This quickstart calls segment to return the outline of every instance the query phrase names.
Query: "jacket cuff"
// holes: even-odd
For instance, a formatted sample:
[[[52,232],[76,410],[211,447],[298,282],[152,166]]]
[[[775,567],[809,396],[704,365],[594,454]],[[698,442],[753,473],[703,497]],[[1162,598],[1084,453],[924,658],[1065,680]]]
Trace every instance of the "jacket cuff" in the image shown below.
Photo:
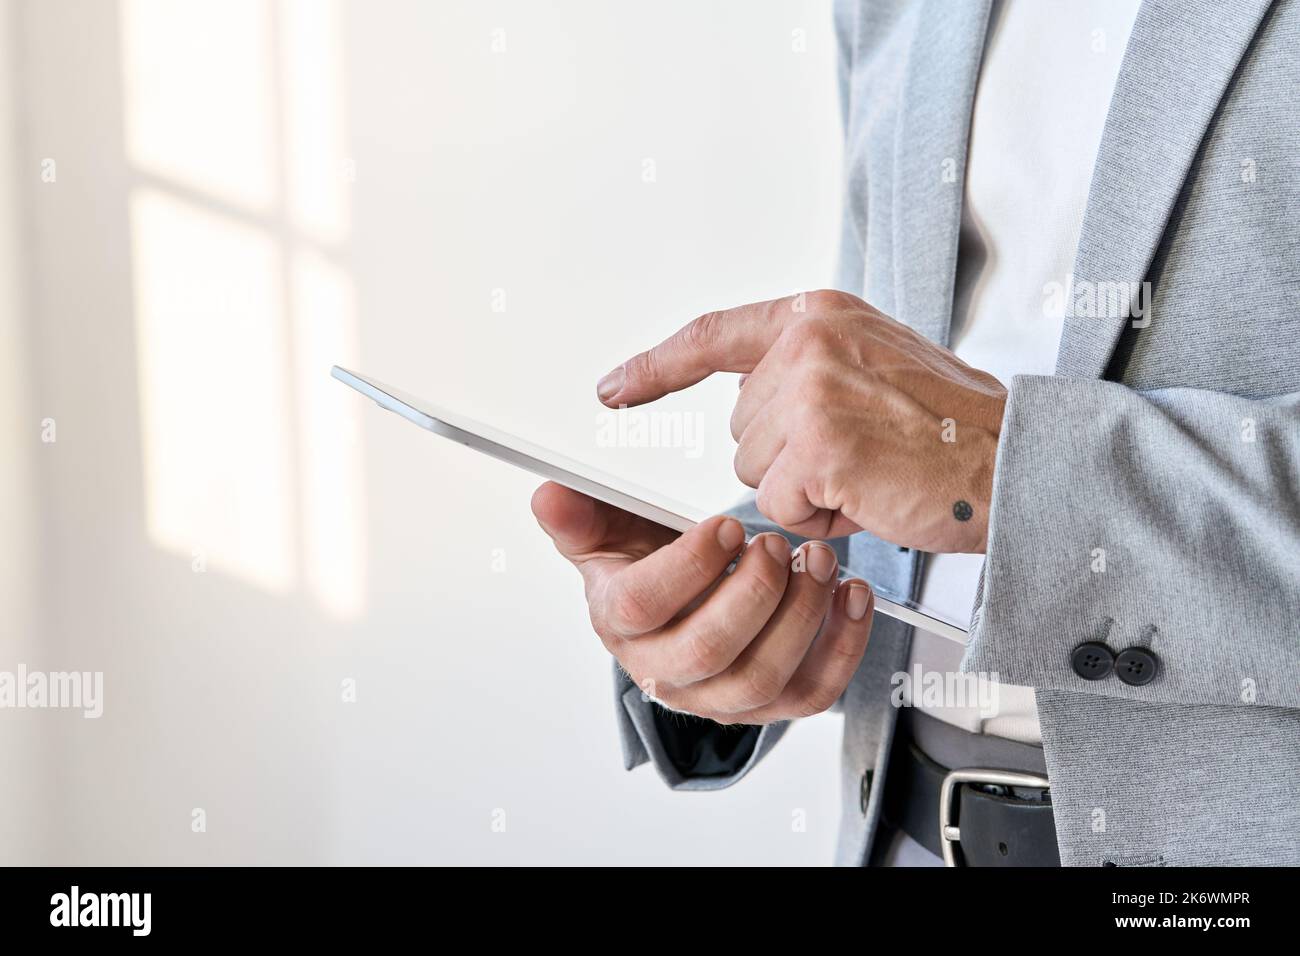
[[[1295,659],[1278,637],[1287,626],[1276,618],[1281,602],[1266,595],[1243,596],[1238,556],[1217,547],[1219,537],[1245,534],[1249,525],[1235,526],[1226,501],[1261,491],[1247,480],[1264,466],[1243,457],[1232,484],[1222,476],[1236,472],[1202,450],[1208,442],[1197,423],[1254,411],[1255,405],[1219,395],[1140,394],[1118,383],[1051,376],[1016,376],[1009,391],[994,476],[987,553],[962,670],[993,675],[1003,683],[1155,703],[1293,705]],[[1090,681],[1073,655],[1084,643],[1104,644],[1113,656],[1115,671]],[[1251,543],[1262,575],[1283,565],[1276,541],[1264,535]],[[1120,657],[1157,664],[1156,676],[1146,682],[1119,679]]]
[[[731,786],[745,776],[775,744],[788,725],[784,722],[759,727],[730,727],[672,713],[645,695],[615,663],[616,708],[625,769],[630,770],[646,762],[652,763],[662,780],[673,790],[718,790]]]

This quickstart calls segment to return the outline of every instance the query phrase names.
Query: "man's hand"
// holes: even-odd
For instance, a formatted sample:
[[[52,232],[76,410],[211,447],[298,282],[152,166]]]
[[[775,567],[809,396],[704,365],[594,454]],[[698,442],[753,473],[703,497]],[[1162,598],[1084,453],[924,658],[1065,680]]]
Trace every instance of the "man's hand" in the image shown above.
[[[846,688],[865,650],[872,618],[873,596],[865,582],[856,579],[836,584],[837,561],[833,549],[821,542],[808,542],[792,557],[788,541],[778,533],[761,534],[744,547],[744,529],[734,518],[713,517],[681,535],[553,483],[546,483],[533,495],[533,512],[558,549],[582,574],[592,622],[601,640],[643,692],[672,708],[723,723],[762,724],[810,715],[828,709]],[[723,576],[727,566],[740,555],[733,573]]]
[[[895,544],[935,552],[985,552],[994,465],[1007,392],[993,375],[968,367],[955,356],[849,294],[821,291],[703,315],[652,350],[639,354],[602,379],[597,394],[608,407],[638,405],[695,384],[718,370],[746,373],[730,426],[738,444],[735,471],[744,483],[757,489],[756,504],[763,514],[786,529],[807,537],[835,537],[863,529]]]

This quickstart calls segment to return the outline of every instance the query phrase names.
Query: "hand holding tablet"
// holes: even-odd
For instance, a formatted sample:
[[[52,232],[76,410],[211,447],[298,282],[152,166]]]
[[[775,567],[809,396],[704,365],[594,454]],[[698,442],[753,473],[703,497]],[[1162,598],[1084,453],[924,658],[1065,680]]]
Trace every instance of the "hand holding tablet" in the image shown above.
[[[918,610],[875,597],[867,581],[841,576],[835,551],[822,541],[806,541],[793,552],[785,534],[767,531],[746,542],[745,527],[729,516],[702,517],[684,506],[506,433],[429,404],[362,375],[335,366],[331,374],[384,407],[429,430],[550,479],[534,493],[532,508],[539,523],[583,577],[592,624],[602,643],[644,693],[669,707],[725,724],[764,724],[812,715],[832,707],[856,672],[870,636],[874,608],[962,642],[965,632]]]
[[[785,535],[774,532],[757,535],[746,546],[743,527],[733,517],[711,517],[679,535],[643,518],[549,482],[538,489],[533,498],[533,512],[558,549],[582,574],[593,627],[605,646],[641,690],[671,708],[727,724],[762,724],[814,714],[832,706],[857,669],[870,633],[872,593],[859,578],[837,583],[835,551],[822,542],[805,542],[793,558]]]

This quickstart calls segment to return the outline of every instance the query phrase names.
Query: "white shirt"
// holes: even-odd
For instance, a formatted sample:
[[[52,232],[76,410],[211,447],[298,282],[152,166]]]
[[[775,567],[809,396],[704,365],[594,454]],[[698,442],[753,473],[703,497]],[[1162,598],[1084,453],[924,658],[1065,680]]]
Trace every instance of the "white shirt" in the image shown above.
[[[1016,374],[1053,374],[1064,318],[1048,308],[1050,283],[1064,283],[1072,268],[1101,134],[1121,61],[1141,0],[1002,0],[994,5],[974,103],[968,149],[957,280],[949,347],[966,363],[994,374],[1007,386]],[[969,731],[1038,743],[1040,734],[1032,688],[1000,684],[984,693],[996,692],[996,709],[987,706],[992,696],[959,707],[955,695],[939,705],[917,703],[923,711]],[[921,603],[957,620],[970,620],[983,555],[953,554],[930,557],[921,594]],[[957,670],[963,648],[954,643],[917,631],[909,671],[950,672]]]

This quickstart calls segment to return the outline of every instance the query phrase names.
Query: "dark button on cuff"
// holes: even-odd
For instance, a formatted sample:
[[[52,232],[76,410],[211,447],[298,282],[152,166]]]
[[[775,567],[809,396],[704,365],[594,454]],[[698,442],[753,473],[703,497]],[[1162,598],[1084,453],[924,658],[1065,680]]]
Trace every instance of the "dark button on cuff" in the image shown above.
[[[1098,642],[1086,642],[1075,647],[1071,656],[1071,666],[1076,675],[1086,680],[1093,681],[1102,679],[1110,675],[1115,664],[1115,657],[1108,645]]]
[[[1133,686],[1142,686],[1148,684],[1157,676],[1159,665],[1157,657],[1148,649],[1134,646],[1122,651],[1115,659],[1114,666],[1116,674],[1123,683]]]

